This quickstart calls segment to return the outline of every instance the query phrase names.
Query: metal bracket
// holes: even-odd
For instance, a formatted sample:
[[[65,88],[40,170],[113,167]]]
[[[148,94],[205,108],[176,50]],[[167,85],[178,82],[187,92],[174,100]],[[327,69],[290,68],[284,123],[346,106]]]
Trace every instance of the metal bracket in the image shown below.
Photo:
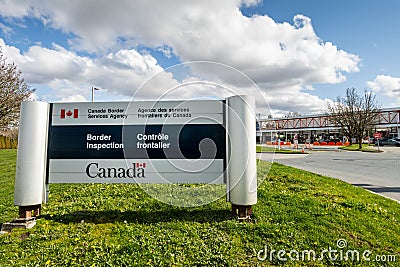
[[[232,204],[232,211],[233,215],[237,216],[238,221],[251,221],[251,215],[253,214],[252,209],[252,205],[238,205]]]

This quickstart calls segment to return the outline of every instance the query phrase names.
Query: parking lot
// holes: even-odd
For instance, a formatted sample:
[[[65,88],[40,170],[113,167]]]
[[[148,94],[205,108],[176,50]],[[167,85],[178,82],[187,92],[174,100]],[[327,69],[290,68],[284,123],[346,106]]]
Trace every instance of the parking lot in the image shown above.
[[[400,148],[386,146],[381,148],[385,152],[381,153],[353,152],[339,150],[323,151],[313,151],[309,154],[275,154],[273,161],[290,166],[327,176],[337,178],[357,186],[362,187],[374,192],[394,199],[400,202]],[[259,158],[266,160],[271,161],[272,156],[267,154],[258,154]]]

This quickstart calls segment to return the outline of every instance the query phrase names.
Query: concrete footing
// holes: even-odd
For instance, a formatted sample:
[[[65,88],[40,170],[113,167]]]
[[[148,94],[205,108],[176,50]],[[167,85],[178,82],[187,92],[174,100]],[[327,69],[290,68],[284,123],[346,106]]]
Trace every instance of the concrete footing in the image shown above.
[[[41,205],[36,205],[32,206],[19,206],[19,218],[16,219],[11,222],[5,223],[2,224],[0,233],[10,232],[15,228],[29,229],[35,226],[36,224],[36,217],[34,216],[39,216],[41,208]]]
[[[1,228],[1,232],[11,232],[13,229],[18,228],[25,229],[29,229],[35,226],[36,224],[36,218],[34,217],[29,218],[31,219],[21,219],[19,218],[7,223],[3,223]]]

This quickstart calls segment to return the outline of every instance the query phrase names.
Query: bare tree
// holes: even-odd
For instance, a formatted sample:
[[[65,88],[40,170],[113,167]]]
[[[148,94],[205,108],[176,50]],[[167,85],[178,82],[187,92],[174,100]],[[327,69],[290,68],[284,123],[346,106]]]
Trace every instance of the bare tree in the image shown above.
[[[13,125],[16,125],[19,117],[19,111],[21,102],[28,99],[34,91],[30,87],[23,79],[21,71],[17,69],[16,63],[7,63],[6,58],[3,53],[0,46],[0,128],[6,128]]]
[[[331,123],[341,128],[344,134],[349,137],[351,143],[351,138],[356,138],[358,144],[360,149],[362,148],[362,140],[367,130],[371,128],[378,115],[380,108],[375,95],[369,91],[364,91],[363,95],[358,94],[355,88],[347,88],[345,97],[338,97],[336,101],[332,104],[328,103],[328,113]]]

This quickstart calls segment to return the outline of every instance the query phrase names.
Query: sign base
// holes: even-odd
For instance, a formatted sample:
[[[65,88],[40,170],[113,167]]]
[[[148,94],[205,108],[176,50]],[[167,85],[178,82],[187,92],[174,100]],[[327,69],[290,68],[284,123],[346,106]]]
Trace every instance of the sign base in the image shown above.
[[[26,206],[19,206],[19,219],[15,219],[17,220],[24,219],[29,219],[35,217],[33,216],[38,216],[40,215],[41,205],[39,204],[40,205]]]
[[[253,214],[252,209],[252,205],[240,205],[232,204],[232,211],[233,215],[237,216],[238,221],[251,221],[251,215]]]
[[[12,222],[2,224],[1,231],[2,232],[10,232],[15,228],[29,229],[35,226],[36,224],[36,216],[39,216],[41,208],[41,207],[40,203],[39,205],[25,206],[19,206],[19,218],[14,219]]]
[[[32,218],[26,219],[18,218],[12,221],[13,222],[3,223],[1,228],[1,232],[7,233],[12,231],[12,230],[16,228],[25,229],[29,229],[35,226],[36,224],[36,218],[34,217],[30,217]]]

